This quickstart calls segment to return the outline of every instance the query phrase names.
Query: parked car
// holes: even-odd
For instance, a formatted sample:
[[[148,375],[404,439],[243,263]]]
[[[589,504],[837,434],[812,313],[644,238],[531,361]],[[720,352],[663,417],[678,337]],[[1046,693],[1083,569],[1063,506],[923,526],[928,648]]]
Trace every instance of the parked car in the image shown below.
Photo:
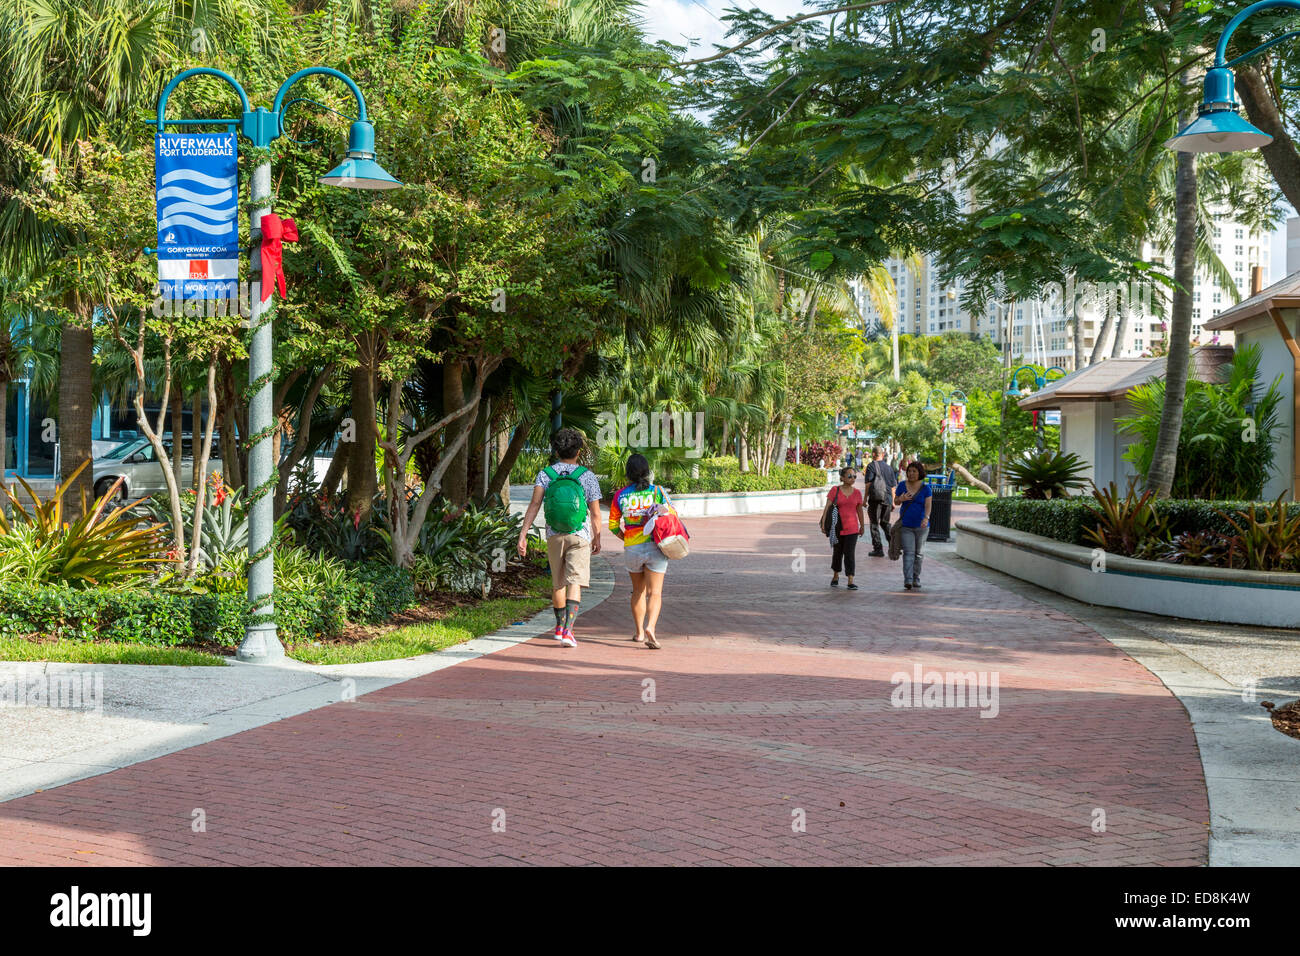
[[[104,494],[119,477],[124,479],[117,497],[134,499],[167,492],[163,468],[156,458],[154,449],[148,438],[140,437],[125,441],[93,461],[93,485],[96,496]],[[182,488],[192,485],[194,473],[194,461],[190,435],[183,434],[181,470],[178,480]],[[211,456],[207,464],[206,474],[210,474],[222,470],[217,441],[214,436]],[[163,437],[162,443],[170,461],[173,448],[172,436],[168,434]]]

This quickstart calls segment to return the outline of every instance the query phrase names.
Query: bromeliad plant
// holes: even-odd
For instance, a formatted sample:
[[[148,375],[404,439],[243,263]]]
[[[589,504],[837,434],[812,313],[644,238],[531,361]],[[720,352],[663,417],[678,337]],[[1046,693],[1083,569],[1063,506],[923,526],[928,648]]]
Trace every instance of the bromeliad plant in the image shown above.
[[[1110,553],[1143,558],[1155,557],[1168,546],[1168,520],[1154,508],[1155,493],[1151,490],[1145,491],[1139,496],[1131,484],[1122,498],[1113,482],[1103,491],[1094,485],[1092,493],[1097,511],[1096,526],[1084,530],[1084,537]]]
[[[17,478],[32,501],[30,512],[11,489],[5,488],[14,515],[8,519],[0,511],[0,581],[35,585],[63,584],[75,588],[136,583],[157,571],[165,556],[160,554],[159,523],[139,528],[130,503],[108,510],[118,491],[121,478],[89,508],[83,498],[81,517],[65,523],[63,497],[89,463],[85,462],[44,501],[23,478]]]
[[[1219,512],[1237,533],[1227,538],[1227,566],[1240,569],[1264,571],[1300,571],[1300,515],[1291,518],[1281,496],[1270,505],[1251,504],[1248,511],[1239,511],[1232,516]]]

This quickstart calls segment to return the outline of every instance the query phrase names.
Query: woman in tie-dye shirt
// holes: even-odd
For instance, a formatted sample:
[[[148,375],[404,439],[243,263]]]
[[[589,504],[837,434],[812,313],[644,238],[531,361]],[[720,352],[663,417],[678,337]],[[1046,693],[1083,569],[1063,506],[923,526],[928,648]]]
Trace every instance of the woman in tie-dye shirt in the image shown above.
[[[633,640],[645,643],[648,648],[658,650],[661,646],[654,635],[661,606],[663,582],[669,562],[645,530],[646,524],[661,506],[672,505],[667,492],[661,487],[651,483],[649,463],[643,455],[633,454],[626,464],[627,485],[614,494],[609,517],[609,530],[624,541],[626,564],[632,585],[631,608],[636,629]]]

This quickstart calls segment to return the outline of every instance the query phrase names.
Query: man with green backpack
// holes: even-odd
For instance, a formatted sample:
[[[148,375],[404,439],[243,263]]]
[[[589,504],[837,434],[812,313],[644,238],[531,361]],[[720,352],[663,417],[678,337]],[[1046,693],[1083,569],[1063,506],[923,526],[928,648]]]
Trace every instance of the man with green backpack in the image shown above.
[[[557,461],[540,472],[536,478],[532,497],[525,514],[518,544],[519,555],[526,555],[527,535],[540,509],[545,513],[548,557],[552,579],[553,608],[556,621],[554,636],[561,646],[577,647],[572,628],[579,610],[582,586],[589,586],[590,556],[600,552],[601,513],[600,506],[601,492],[596,475],[577,463],[584,446],[584,439],[577,430],[566,428],[556,434],[551,444]]]

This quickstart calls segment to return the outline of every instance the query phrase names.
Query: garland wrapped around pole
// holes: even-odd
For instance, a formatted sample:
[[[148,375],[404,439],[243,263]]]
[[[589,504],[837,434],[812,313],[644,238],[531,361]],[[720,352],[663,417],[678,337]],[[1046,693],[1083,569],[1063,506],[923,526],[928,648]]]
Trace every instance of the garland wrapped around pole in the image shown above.
[[[270,150],[258,154],[252,178],[249,217],[253,253],[250,257],[250,278],[254,283],[247,333],[249,380],[244,392],[248,403],[250,431],[243,444],[249,455],[249,552],[247,570],[249,607],[245,638],[237,653],[240,660],[266,661],[284,657],[284,650],[278,639],[274,608],[274,494],[279,480],[272,457],[272,440],[277,428],[272,407],[274,375],[272,323],[273,303],[262,294],[261,283],[273,278],[262,273],[263,222],[270,216],[272,204]]]

